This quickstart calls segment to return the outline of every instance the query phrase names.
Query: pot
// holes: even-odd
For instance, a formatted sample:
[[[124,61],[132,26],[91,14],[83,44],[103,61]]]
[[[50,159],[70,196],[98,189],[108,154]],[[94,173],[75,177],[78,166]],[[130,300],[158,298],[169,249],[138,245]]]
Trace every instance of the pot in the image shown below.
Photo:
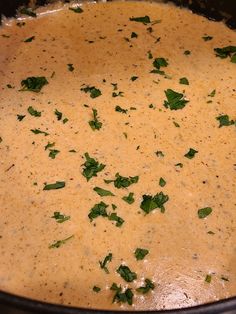
[[[28,314],[39,313],[62,314],[115,314],[115,311],[105,311],[71,307],[60,305],[56,305],[44,302],[33,300],[8,293],[0,290],[0,313],[5,314]],[[172,0],[177,5],[187,7],[195,13],[202,15],[212,20],[220,21],[224,21],[229,28],[236,29],[236,1],[232,0]],[[220,313],[231,314],[236,313],[236,296],[231,298],[207,304],[181,309],[174,310],[150,311],[150,313],[163,314],[173,313],[186,314],[215,314]],[[9,1],[5,0],[0,0],[0,23],[2,15],[8,17],[15,16],[18,8],[23,5],[27,5],[31,1],[19,0],[13,0]],[[44,5],[55,0],[34,0],[35,7]],[[132,313],[133,312],[121,311],[122,314]],[[134,313],[145,313],[138,311]],[[170,0],[164,0],[164,2],[168,2]]]

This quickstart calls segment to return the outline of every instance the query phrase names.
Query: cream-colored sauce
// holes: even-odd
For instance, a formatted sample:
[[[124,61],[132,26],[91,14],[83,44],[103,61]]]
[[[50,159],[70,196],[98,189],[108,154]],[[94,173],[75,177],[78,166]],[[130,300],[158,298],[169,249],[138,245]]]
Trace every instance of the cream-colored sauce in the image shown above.
[[[169,5],[138,2],[116,2],[104,4],[84,4],[82,14],[77,14],[65,7],[56,13],[25,20],[25,26],[19,28],[14,21],[0,29],[0,33],[11,37],[0,36],[1,53],[0,58],[0,135],[2,139],[0,146],[0,206],[1,210],[0,231],[0,289],[32,298],[60,304],[107,309],[156,309],[185,307],[230,297],[236,295],[236,255],[235,236],[236,220],[235,193],[236,189],[235,170],[236,155],[235,126],[219,128],[218,115],[227,114],[232,119],[236,120],[236,65],[227,59],[215,57],[214,48],[236,44],[236,33],[223,25]],[[112,212],[111,203],[117,205],[116,213],[126,221],[120,228],[106,218],[99,217],[91,223],[88,217],[91,208],[101,201],[110,205],[107,212]],[[140,209],[143,194],[153,195],[161,191],[169,196],[164,214],[158,208],[147,215]],[[163,106],[165,98],[164,90],[169,88],[185,94],[189,102],[182,110],[172,111]],[[134,289],[133,305],[112,303],[114,292],[109,289],[113,282]],[[88,182],[82,174],[85,152],[107,166]],[[30,76],[45,76],[49,83],[38,93],[19,91],[21,81]],[[117,172],[124,176],[139,176],[139,182],[125,189],[116,189],[113,184],[105,184],[103,179],[114,179]],[[172,79],[151,72],[153,59],[148,59],[148,50],[155,57],[168,58],[169,66],[163,69]],[[128,265],[138,276],[132,283],[125,282],[116,271],[120,264]],[[135,292],[135,288],[142,286],[146,277],[155,282],[155,289],[144,295]],[[94,99],[80,90],[83,83],[101,89],[102,95]],[[88,123],[92,118],[92,107],[97,109],[99,119],[103,124],[101,129],[93,131]],[[131,22],[129,17],[145,16],[162,21],[153,25]],[[65,181],[66,187],[59,190],[43,191],[44,184]],[[72,217],[60,225],[51,217],[56,210]],[[48,157],[49,151],[44,149],[48,142],[55,142],[55,148],[60,151],[54,160]],[[136,247],[148,249],[150,253],[141,261],[135,260],[134,253]],[[109,253],[113,253],[113,260],[108,265],[109,275],[98,264]],[[92,190],[96,186],[112,191],[116,196],[101,197]],[[212,207],[212,213],[204,219],[199,219],[197,212],[202,207]],[[58,249],[49,249],[49,244],[65,238],[75,235]],[[124,97],[112,97],[113,87],[110,83],[117,83]],[[131,206],[121,199],[130,192],[134,193],[135,201]],[[29,106],[42,112],[41,117],[33,117],[26,111]],[[54,114],[55,108],[70,120],[64,124]],[[199,151],[193,159],[184,158],[190,147]],[[48,132],[48,136],[33,134],[30,130],[36,128]],[[180,77],[187,77],[190,85],[179,85]],[[116,105],[128,110],[127,114],[115,112]],[[168,183],[163,188],[158,185],[161,176]],[[211,41],[203,41],[203,35],[214,36]],[[102,289],[98,294],[92,290],[94,284]],[[24,43],[25,38],[36,36],[32,42]],[[157,157],[155,151],[163,151],[165,157]],[[26,115],[22,121],[17,121],[17,114]],[[207,274],[211,275],[211,283],[204,281]],[[138,33],[138,38],[130,38],[131,32]],[[70,63],[74,65],[74,72],[67,70]],[[154,31],[150,34],[146,29],[151,26]],[[191,50],[191,55],[185,55],[184,50]],[[215,97],[207,96],[215,89]],[[176,163],[183,163],[183,168],[176,167]],[[139,76],[136,81],[129,80],[133,76]],[[174,121],[181,125],[175,128]],[[14,88],[6,88],[9,83]]]

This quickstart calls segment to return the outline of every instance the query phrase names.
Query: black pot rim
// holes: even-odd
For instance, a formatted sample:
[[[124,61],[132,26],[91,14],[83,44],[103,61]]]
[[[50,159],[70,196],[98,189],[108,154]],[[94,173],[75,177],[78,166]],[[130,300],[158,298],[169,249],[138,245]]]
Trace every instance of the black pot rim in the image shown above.
[[[81,308],[49,303],[23,297],[6,292],[0,291],[0,304],[24,310],[34,312],[32,313],[65,314],[111,314],[120,313],[124,314],[133,313],[143,313],[148,312],[146,311],[122,311],[100,310]],[[166,310],[155,311],[155,310],[148,311],[149,313],[155,314],[174,314],[172,313],[181,314],[208,314],[227,313],[231,314],[236,313],[236,296],[230,298],[210,303],[180,309]]]

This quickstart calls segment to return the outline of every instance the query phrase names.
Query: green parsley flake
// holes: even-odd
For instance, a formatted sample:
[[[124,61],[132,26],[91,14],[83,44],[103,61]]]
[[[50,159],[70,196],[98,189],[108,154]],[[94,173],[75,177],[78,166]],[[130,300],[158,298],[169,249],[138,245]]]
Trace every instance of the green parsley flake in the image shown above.
[[[185,106],[189,101],[184,99],[184,95],[180,93],[176,92],[175,91],[171,89],[167,89],[165,92],[165,93],[167,100],[164,101],[164,105],[165,107],[171,109],[169,110],[174,110],[183,109]]]
[[[135,17],[129,18],[130,21],[139,22],[145,24],[151,23],[150,17],[146,15],[147,16],[139,17]]]
[[[147,195],[143,195],[143,199],[140,205],[140,208],[147,214],[151,212],[153,210],[157,208],[161,208],[160,209],[163,214],[165,211],[165,209],[164,204],[169,200],[169,196],[164,194],[163,192],[159,192],[161,193],[157,193],[155,196]]]
[[[66,242],[74,237],[74,235],[71,236],[65,239],[56,241],[50,245],[49,246],[50,250],[52,248],[58,248],[62,245],[66,243]]]
[[[111,213],[108,217],[109,220],[111,221],[115,221],[116,223],[116,227],[121,227],[123,225],[124,221],[124,220],[115,213]]]
[[[117,268],[117,273],[127,282],[131,282],[135,280],[136,278],[137,280],[137,275],[136,273],[131,271],[129,267],[124,265],[120,265],[118,269]]]
[[[91,120],[90,119],[89,124],[93,131],[94,130],[99,130],[102,126],[102,122],[98,121],[98,114],[96,109],[92,109],[93,113],[93,120]]]
[[[97,286],[94,286],[93,289],[94,292],[99,293],[101,290],[101,288]]]
[[[132,289],[128,288],[123,292],[121,286],[118,287],[116,283],[113,283],[110,289],[110,290],[115,291],[115,294],[113,298],[113,304],[114,302],[121,303],[129,303],[127,304],[132,305],[133,301],[133,294]]]
[[[55,159],[56,156],[60,151],[56,149],[50,149],[49,156],[51,159]]]
[[[124,109],[117,105],[115,108],[115,111],[118,112],[122,113],[127,114],[128,110],[126,109]]]
[[[213,39],[213,37],[211,36],[206,36],[208,35],[204,36],[201,38],[205,41],[209,41]]]
[[[107,263],[112,261],[112,253],[109,253],[104,259],[103,261],[99,261],[100,267],[101,269],[105,269],[104,270],[108,275],[109,271],[107,267]]]
[[[230,126],[234,124],[235,124],[236,121],[232,120],[231,121],[228,115],[221,115],[217,117],[216,120],[219,121],[220,124],[219,127],[220,128],[224,126]]]
[[[161,177],[159,180],[159,184],[162,188],[163,187],[166,185],[166,181]]]
[[[73,64],[69,63],[71,64],[67,64],[68,69],[71,73],[72,72],[74,71],[74,67]]]
[[[29,42],[32,42],[35,38],[35,36],[32,36],[28,38],[23,41],[27,43]]]
[[[216,54],[216,56],[221,58],[223,59],[229,57],[230,57],[232,63],[236,63],[236,46],[225,46],[227,47],[219,48],[214,48],[214,50]]]
[[[137,292],[144,294],[148,293],[150,290],[154,290],[155,286],[153,282],[150,279],[146,278],[145,281],[145,286],[142,286],[136,289]]]
[[[149,251],[147,249],[137,248],[134,253],[134,254],[136,258],[136,260],[143,260],[148,253],[149,255]]]
[[[30,91],[35,92],[37,93],[41,91],[42,87],[48,84],[48,83],[47,79],[43,76],[44,77],[29,77],[21,81],[22,90],[21,88],[19,91]]]
[[[20,122],[21,121],[25,118],[25,115],[21,115],[17,114],[17,118]]]
[[[99,195],[103,197],[104,196],[113,196],[115,195],[111,192],[107,190],[103,189],[99,187],[95,187],[93,190]]]
[[[50,218],[54,218],[55,219],[57,223],[62,223],[70,219],[70,216],[67,216],[57,211],[53,213],[55,214]]]
[[[86,93],[89,93],[91,98],[93,99],[102,95],[101,91],[94,86],[85,86],[87,87],[82,87],[80,90]]]
[[[185,50],[184,53],[184,55],[190,55],[191,53],[191,51],[187,50]]]
[[[49,149],[50,148],[55,146],[55,142],[52,143],[48,142],[49,143],[45,146],[45,150]]]
[[[43,190],[47,191],[45,190],[49,191],[47,190],[52,190],[64,188],[66,184],[65,183],[64,181],[57,181],[54,183],[50,184],[46,184],[43,189]]]
[[[165,72],[161,70],[160,71],[161,67],[167,67],[168,65],[168,63],[166,59],[161,57],[159,58],[155,58],[154,62],[153,60],[153,66],[156,68],[150,72],[153,73],[157,73],[155,74],[165,75]]]
[[[131,38],[138,38],[138,37],[137,33],[133,32],[131,34]]]
[[[212,277],[211,275],[207,274],[205,278],[205,282],[210,283],[211,283]]]
[[[202,208],[198,210],[198,217],[201,219],[203,219],[212,213],[212,208],[210,207],[204,207],[206,208]]]
[[[190,148],[188,152],[188,154],[187,152],[184,156],[189,159],[191,159],[195,157],[195,153],[196,154],[199,152],[195,150],[196,149]]]
[[[116,173],[115,177],[117,178],[114,180],[104,180],[104,182],[108,184],[112,182],[113,182],[115,187],[119,189],[120,188],[126,188],[133,184],[138,182],[139,178],[139,176],[129,177],[124,177],[119,175],[121,174],[117,173]]]
[[[135,203],[133,202],[135,201],[133,195],[134,197],[134,193],[129,193],[129,195],[127,196],[122,197],[122,201],[123,200],[129,204]]]
[[[35,117],[41,117],[41,112],[40,112],[36,110],[31,106],[29,106],[27,110],[29,114]]]
[[[69,10],[73,11],[75,13],[83,13],[83,9],[80,7],[70,7]]]
[[[88,216],[91,222],[96,218],[100,216],[104,217],[108,217],[108,215],[106,209],[109,206],[103,202],[101,202],[99,203],[94,205],[93,208],[92,207]]]
[[[38,129],[31,129],[31,133],[32,132],[35,134],[45,134],[43,135],[47,136],[50,134],[44,131],[42,131]]]
[[[179,79],[179,83],[185,85],[189,85],[189,82],[187,78],[185,77]]]
[[[215,88],[209,95],[208,93],[208,97],[214,97],[216,93],[216,92]]]
[[[83,173],[82,171],[83,176],[87,179],[88,182],[94,175],[96,177],[98,172],[102,171],[105,167],[105,165],[101,163],[101,164],[93,158],[90,157],[88,153],[84,153],[86,154],[84,155],[86,159],[86,160],[84,164],[81,165],[84,166]]]
[[[129,79],[132,81],[134,81],[138,79],[138,77],[137,76],[133,76]]]

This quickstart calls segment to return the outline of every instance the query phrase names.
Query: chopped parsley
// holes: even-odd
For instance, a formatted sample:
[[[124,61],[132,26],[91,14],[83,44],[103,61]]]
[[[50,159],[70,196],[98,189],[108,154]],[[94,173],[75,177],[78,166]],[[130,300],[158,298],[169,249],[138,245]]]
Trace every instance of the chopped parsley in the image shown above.
[[[147,249],[137,248],[134,253],[134,254],[136,258],[136,260],[143,260],[148,253],[149,255],[149,251]]]
[[[111,213],[108,217],[109,220],[111,221],[115,221],[116,223],[116,227],[121,227],[123,225],[124,221],[124,220],[115,213]]]
[[[159,180],[159,184],[162,188],[163,187],[166,185],[166,181],[161,177]]]
[[[137,33],[133,32],[131,34],[131,38],[137,38],[138,37]]]
[[[25,115],[21,115],[17,114],[17,118],[20,122],[21,121],[25,118]]]
[[[133,195],[134,197],[134,193],[132,193],[130,192],[128,196],[126,196],[122,197],[122,201],[123,200],[129,204],[135,203],[133,202],[135,201]]]
[[[119,93],[113,92],[112,95],[113,98],[118,97],[124,97],[123,93],[124,94],[122,91],[117,92]]]
[[[73,64],[69,63],[71,64],[67,64],[68,69],[71,73],[72,72],[74,71],[74,67]]]
[[[35,117],[41,117],[41,112],[40,112],[36,110],[31,106],[29,106],[27,110],[29,114]]]
[[[60,121],[62,118],[62,112],[61,112],[56,109],[55,109],[54,113],[56,116],[58,121]]]
[[[187,78],[185,77],[179,79],[179,83],[185,85],[189,85],[189,82]]]
[[[116,173],[115,177],[117,178],[114,180],[104,180],[105,183],[109,183],[113,182],[115,187],[118,188],[126,188],[133,184],[138,182],[139,178],[139,176],[129,177],[124,177],[119,175],[121,174],[117,173]]]
[[[148,51],[148,59],[153,59],[153,55],[152,55],[151,51]]]
[[[194,158],[196,153],[198,153],[198,151],[194,150],[196,149],[190,148],[188,152],[188,154],[187,152],[184,156],[189,159],[190,159]]]
[[[185,50],[184,53],[184,55],[190,55],[191,53],[191,51],[187,50]]]
[[[35,92],[37,93],[41,91],[42,87],[48,84],[48,83],[47,79],[44,76],[40,77],[29,77],[21,81],[22,90],[21,88],[19,91],[30,91]]]
[[[32,132],[35,134],[45,134],[43,135],[47,136],[50,134],[44,131],[42,131],[38,129],[31,129],[31,133]]]
[[[113,196],[115,195],[111,192],[107,190],[103,189],[99,187],[95,187],[93,190],[99,195],[103,197],[104,196]]]
[[[51,190],[60,189],[65,187],[65,182],[63,181],[56,181],[55,183],[49,184],[45,184],[44,188],[42,189],[45,190]]]
[[[164,153],[161,151],[156,151],[155,153],[157,157],[164,157]]]
[[[208,93],[208,97],[214,97],[216,93],[216,92],[215,88],[209,95]]]
[[[205,282],[210,283],[211,283],[212,277],[211,275],[207,274],[205,278]]]
[[[213,37],[211,36],[205,35],[207,36],[203,36],[202,39],[205,41],[209,41],[213,39]]]
[[[144,294],[148,293],[150,290],[154,290],[155,286],[153,282],[150,279],[146,278],[145,281],[145,286],[142,286],[136,289],[137,292]]]
[[[165,75],[165,72],[161,70],[160,71],[161,67],[167,67],[168,65],[168,63],[166,59],[161,57],[159,58],[155,58],[154,62],[153,60],[153,65],[155,69],[150,72],[153,73],[157,73],[155,74]]]
[[[136,278],[137,280],[137,275],[136,273],[131,271],[129,267],[124,265],[120,265],[118,269],[117,268],[117,273],[127,282],[131,282],[135,280]]]
[[[184,99],[184,95],[180,93],[176,92],[175,91],[171,89],[167,89],[165,92],[165,93],[167,100],[164,101],[164,105],[165,107],[171,109],[169,110],[174,110],[183,109],[185,106],[189,101]]]
[[[70,219],[70,216],[67,216],[57,211],[53,213],[55,214],[50,218],[54,218],[55,219],[57,223],[62,223]]]
[[[98,116],[97,111],[96,109],[92,109],[93,113],[93,120],[91,120],[90,119],[89,124],[93,131],[94,130],[99,130],[102,126],[102,122],[98,121]]]
[[[49,246],[50,250],[52,248],[58,248],[62,245],[66,243],[66,242],[74,237],[74,235],[71,236],[62,240],[55,241],[55,242],[50,245]]]
[[[127,288],[123,293],[121,286],[118,287],[116,283],[113,283],[110,289],[110,290],[115,291],[115,294],[113,298],[113,304],[114,302],[123,303],[129,303],[127,304],[132,305],[133,301],[133,293],[131,289],[129,288]]]
[[[83,9],[81,7],[77,7],[73,8],[75,7],[71,7],[68,9],[76,13],[83,13]]]
[[[230,57],[231,61],[231,62],[236,63],[236,46],[225,46],[227,47],[219,48],[214,48],[214,50],[216,54],[216,56],[221,58],[223,59],[229,57]]]
[[[55,159],[56,156],[60,151],[56,149],[50,149],[49,156],[50,158]]]
[[[179,128],[181,126],[175,121],[173,121],[173,124],[176,125],[174,126]]]
[[[99,202],[101,203],[95,204],[93,208],[92,207],[88,216],[91,222],[96,218],[100,216],[104,217],[108,217],[108,215],[106,209],[109,206],[103,202]]]
[[[146,15],[147,16],[139,17],[135,17],[129,18],[130,21],[139,22],[140,22],[144,24],[152,23],[151,22],[150,17]]]
[[[126,109],[121,108],[118,104],[115,108],[115,111],[118,112],[126,114],[128,110]]]
[[[108,275],[109,271],[107,267],[107,263],[112,261],[112,253],[109,253],[104,259],[103,261],[99,261],[100,267],[101,269],[105,269],[104,270]]]
[[[85,155],[86,160],[84,164],[81,165],[84,166],[83,173],[82,171],[83,176],[87,179],[88,182],[93,176],[97,176],[97,173],[101,171],[105,168],[105,165],[101,163],[101,164],[93,158],[90,157],[88,153],[85,153],[84,157]]]
[[[206,208],[202,208],[198,210],[198,216],[201,220],[202,219],[206,217],[212,213],[212,208],[210,207],[204,207]]]
[[[50,148],[55,146],[55,142],[50,143],[49,141],[48,143],[45,147],[45,151],[46,150]]]
[[[99,293],[101,290],[101,288],[97,286],[94,286],[93,289],[94,292]]]
[[[83,87],[79,90],[86,92],[84,93],[89,93],[91,98],[93,99],[102,95],[101,91],[94,86],[85,86],[87,87]]]
[[[177,167],[183,168],[183,164],[182,163],[178,163],[174,165]]]
[[[29,42],[32,42],[35,38],[35,36],[32,36],[28,38],[23,41],[27,43]]]
[[[129,79],[132,81],[134,81],[138,79],[138,77],[137,76],[133,76]]]
[[[155,196],[147,195],[143,195],[143,199],[140,205],[140,208],[147,214],[151,212],[153,210],[157,208],[161,208],[160,209],[163,214],[165,211],[165,209],[164,204],[169,200],[169,196],[164,194],[163,192],[159,192],[161,193],[157,193]]]
[[[27,8],[22,8],[20,11],[21,14],[27,15],[33,17],[37,17],[37,14],[36,13],[31,10],[33,9]]]
[[[224,126],[230,126],[234,124],[235,124],[236,121],[232,120],[231,121],[228,115],[221,115],[217,117],[216,120],[219,121],[220,124],[219,127],[220,128]]]

